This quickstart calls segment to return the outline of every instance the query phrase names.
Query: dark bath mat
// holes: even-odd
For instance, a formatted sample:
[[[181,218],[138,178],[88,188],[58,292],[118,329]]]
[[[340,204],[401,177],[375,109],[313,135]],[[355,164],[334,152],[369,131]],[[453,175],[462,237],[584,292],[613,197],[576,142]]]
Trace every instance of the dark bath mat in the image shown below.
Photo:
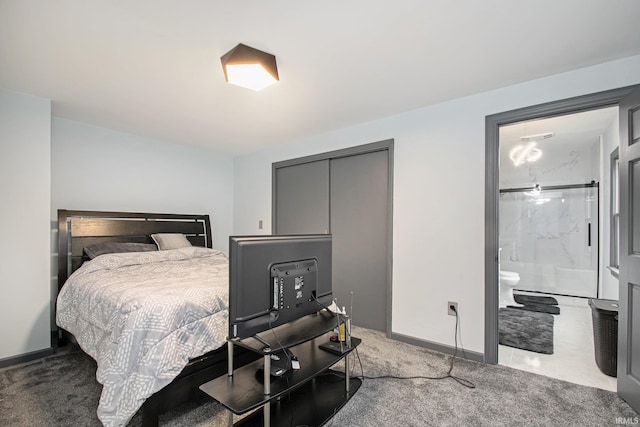
[[[554,349],[553,344],[553,332],[554,320],[553,316],[549,314],[519,309],[505,308],[499,308],[499,344],[534,352],[545,354],[553,354]]]
[[[524,294],[518,294],[514,293],[514,298],[518,303],[523,304],[533,303],[540,304],[554,305],[558,305],[558,302],[556,298],[547,296],[528,295]]]
[[[508,306],[508,308],[531,311],[556,315],[560,315],[560,308],[556,305],[552,305],[558,303],[556,299],[552,297],[528,295],[524,295],[514,294],[514,298],[516,302],[523,305],[522,307]]]

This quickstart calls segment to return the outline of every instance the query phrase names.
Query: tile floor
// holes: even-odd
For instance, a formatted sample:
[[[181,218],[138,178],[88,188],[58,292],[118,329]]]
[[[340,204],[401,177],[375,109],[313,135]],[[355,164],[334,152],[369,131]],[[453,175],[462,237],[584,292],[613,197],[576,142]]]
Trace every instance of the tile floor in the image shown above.
[[[592,318],[592,313],[586,298],[581,298],[554,296],[558,301],[560,309],[560,315],[555,315],[554,328],[554,355],[546,355],[505,346],[499,344],[498,363],[510,367],[568,381],[574,383],[595,387],[611,391],[617,390],[616,378],[607,376],[600,371],[596,364],[594,354]]]

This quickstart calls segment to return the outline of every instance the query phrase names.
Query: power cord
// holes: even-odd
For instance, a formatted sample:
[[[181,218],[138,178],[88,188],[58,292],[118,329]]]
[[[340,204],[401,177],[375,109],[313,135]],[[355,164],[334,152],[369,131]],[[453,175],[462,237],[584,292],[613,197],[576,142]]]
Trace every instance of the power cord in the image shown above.
[[[284,355],[288,360],[288,365],[289,367],[292,363],[292,357],[290,356],[290,352],[285,348],[284,347],[280,341],[272,325],[271,316],[269,319],[269,328],[275,338],[280,350],[282,351]]]
[[[458,352],[458,342],[459,320],[459,316],[455,307],[451,307],[455,314],[456,320],[454,336],[454,354],[452,355],[450,365],[447,374],[439,377],[419,376],[397,376],[393,375],[371,376],[365,376],[362,362],[357,347],[355,347],[355,352],[361,371],[361,375],[353,378],[376,380],[374,379],[386,379],[409,380],[419,379],[434,380],[442,380],[450,378],[467,388],[471,389],[475,389],[476,385],[472,382],[466,379],[453,375],[454,362]],[[324,375],[333,375],[338,377],[344,379],[345,374],[334,371],[329,371]],[[282,346],[275,332],[271,326],[271,322],[268,323],[274,336],[280,347]],[[328,308],[321,303],[314,297],[315,301],[329,312],[335,316],[336,314],[331,312]],[[332,426],[337,409],[331,417],[329,421],[329,426]],[[290,423],[292,427],[295,413],[295,409],[291,414]],[[461,350],[464,355],[464,349]]]
[[[288,349],[284,348],[277,335],[274,328],[273,329],[271,318],[269,320],[269,326],[270,330],[277,342],[280,349],[288,360],[287,366],[292,366],[292,359],[290,351]],[[294,405],[294,410],[292,411],[290,421],[290,425],[293,425],[293,420],[295,416],[296,411]],[[287,384],[287,390],[290,386],[289,381],[289,377],[285,374],[283,377]],[[287,399],[291,402],[291,397],[289,393]]]
[[[409,380],[418,379],[437,380],[441,380],[450,378],[467,388],[473,389],[477,387],[473,382],[459,377],[452,374],[454,363],[458,350],[458,339],[459,317],[456,309],[452,308],[455,314],[456,320],[454,339],[455,345],[454,353],[452,356],[450,365],[447,374],[439,377],[419,376],[394,376],[396,375],[368,376],[364,376],[363,366],[358,352],[358,348],[356,346],[356,356],[360,365],[362,375],[355,378],[366,379],[388,379]]]

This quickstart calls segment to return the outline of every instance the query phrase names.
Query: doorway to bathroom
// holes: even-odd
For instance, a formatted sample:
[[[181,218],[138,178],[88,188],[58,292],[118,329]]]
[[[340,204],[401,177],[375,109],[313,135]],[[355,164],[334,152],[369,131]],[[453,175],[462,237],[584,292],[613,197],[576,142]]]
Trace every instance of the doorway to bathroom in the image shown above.
[[[499,342],[498,363],[504,365],[577,383],[615,391],[615,380],[599,371],[594,358],[591,313],[588,300],[604,294],[617,294],[617,290],[600,287],[600,272],[603,268],[600,242],[606,233],[600,233],[603,208],[601,201],[609,198],[609,187],[602,188],[608,154],[617,147],[618,108],[614,106],[582,112],[524,121],[503,126],[499,130],[499,165],[498,248],[500,300],[498,312]]]
[[[484,362],[492,364],[498,363],[499,265],[498,261],[499,241],[499,131],[502,126],[545,118],[555,117],[609,107],[618,107],[617,131],[611,132],[619,136],[619,149],[610,152],[609,162],[606,161],[607,149],[603,148],[602,179],[600,186],[600,266],[606,266],[606,273],[599,267],[599,298],[608,298],[606,289],[616,289],[618,293],[618,364],[616,385],[617,393],[637,411],[640,407],[640,384],[638,380],[640,361],[638,349],[639,336],[636,324],[640,325],[639,309],[640,295],[638,284],[640,280],[640,269],[638,263],[640,251],[635,244],[639,241],[640,217],[637,213],[640,197],[639,163],[640,159],[640,84],[547,103],[486,116],[485,163],[486,172],[485,189],[485,341]],[[572,362],[570,366],[556,367],[557,372],[569,372],[576,366]],[[619,286],[605,286],[608,280],[619,281]],[[570,342],[574,336],[557,337]],[[584,352],[593,354],[595,346]],[[609,233],[608,237],[603,238],[603,233]]]

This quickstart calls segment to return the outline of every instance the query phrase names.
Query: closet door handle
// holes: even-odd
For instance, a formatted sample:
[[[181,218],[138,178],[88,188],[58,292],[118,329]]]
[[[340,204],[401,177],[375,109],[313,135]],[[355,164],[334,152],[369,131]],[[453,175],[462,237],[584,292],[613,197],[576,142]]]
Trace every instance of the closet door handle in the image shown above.
[[[588,223],[588,246],[591,247],[591,223]]]

